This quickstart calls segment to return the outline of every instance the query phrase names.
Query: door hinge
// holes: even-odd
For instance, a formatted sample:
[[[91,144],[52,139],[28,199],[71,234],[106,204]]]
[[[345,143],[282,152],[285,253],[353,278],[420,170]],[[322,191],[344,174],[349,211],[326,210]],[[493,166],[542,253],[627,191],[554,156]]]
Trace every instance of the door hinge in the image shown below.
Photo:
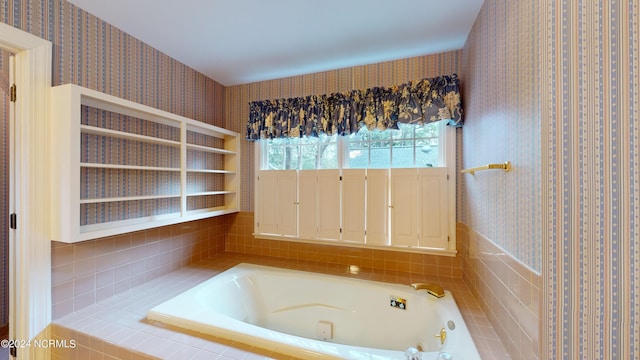
[[[339,180],[342,181],[343,179],[342,175],[341,177],[340,175]]]
[[[10,229],[17,229],[17,215],[16,213],[12,213],[11,215],[10,213]]]
[[[10,101],[12,102],[16,102],[17,95],[17,91],[16,86],[14,83],[10,88]]]
[[[13,345],[11,345],[9,350],[10,354],[10,356],[15,357],[13,358],[17,358],[17,351],[15,346]]]
[[[450,242],[450,238],[451,237],[447,236],[447,241]]]

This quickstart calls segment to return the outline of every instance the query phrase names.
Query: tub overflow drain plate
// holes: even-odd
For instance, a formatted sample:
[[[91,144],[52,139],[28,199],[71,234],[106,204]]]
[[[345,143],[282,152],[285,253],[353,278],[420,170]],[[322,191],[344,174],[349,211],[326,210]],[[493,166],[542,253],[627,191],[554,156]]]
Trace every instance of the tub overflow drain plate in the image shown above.
[[[326,321],[319,321],[317,325],[317,334],[318,338],[325,341],[333,338],[333,326],[332,322]]]
[[[454,330],[456,326],[454,321],[450,320],[447,323],[447,325],[449,329],[450,330]]]

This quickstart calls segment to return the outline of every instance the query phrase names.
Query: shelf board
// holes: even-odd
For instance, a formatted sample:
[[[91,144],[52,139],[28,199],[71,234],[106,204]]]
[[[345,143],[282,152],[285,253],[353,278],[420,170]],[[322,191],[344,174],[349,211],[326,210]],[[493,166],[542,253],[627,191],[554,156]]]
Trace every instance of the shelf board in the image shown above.
[[[187,144],[187,149],[190,150],[194,150],[206,152],[222,154],[229,155],[235,155],[236,153],[235,151],[227,150],[228,149],[215,148],[206,146],[191,144]]]
[[[128,100],[122,99],[90,89],[83,88],[81,91],[81,104],[87,106],[140,119],[179,128],[185,118],[153,108],[144,105],[138,104]]]
[[[91,126],[87,125],[80,125],[81,132],[87,134],[105,136],[122,139],[128,140],[132,140],[149,143],[181,147],[181,143],[177,141],[170,140],[143,135],[142,135],[119,131]]]
[[[180,194],[176,195],[162,195],[140,196],[121,197],[115,198],[108,198],[86,199],[82,199],[78,202],[81,204],[91,204],[98,203],[117,202],[134,201],[143,200],[163,199],[172,198],[180,198]]]
[[[144,226],[155,222],[168,223],[166,224],[176,223],[181,216],[181,212],[175,212],[171,213],[163,214],[109,222],[92,224],[79,226],[81,235],[80,240],[85,240],[95,238],[91,233],[98,232],[105,232],[104,236],[120,233],[122,228],[131,228],[127,230],[133,231],[147,228],[150,226]]]
[[[228,170],[207,169],[187,169],[187,172],[194,173],[209,173],[228,174],[234,174],[237,172]]]
[[[79,164],[80,166],[86,168],[115,169],[134,170],[161,171],[181,172],[181,168],[157,167],[146,166],[128,165],[108,164],[98,163],[84,163],[84,162]],[[187,169],[186,171],[190,173],[206,173],[229,174],[236,174],[236,171],[225,170],[215,169]]]
[[[182,170],[179,168],[155,167],[146,166],[124,165],[112,164],[90,163],[80,163],[80,166],[86,168],[112,169],[135,170],[158,171],[166,171],[179,172]]]
[[[188,197],[197,196],[217,195],[233,194],[236,192],[234,191],[208,191],[206,192],[200,192],[187,194]]]
[[[188,210],[185,215],[191,218],[195,217],[199,218],[212,216],[216,216],[238,212],[238,208],[230,208],[223,206],[218,207]]]
[[[206,124],[198,124],[192,123],[187,126],[187,132],[193,132],[217,138],[223,139],[229,136],[234,136],[236,135],[225,129],[220,129],[219,131],[213,130]]]

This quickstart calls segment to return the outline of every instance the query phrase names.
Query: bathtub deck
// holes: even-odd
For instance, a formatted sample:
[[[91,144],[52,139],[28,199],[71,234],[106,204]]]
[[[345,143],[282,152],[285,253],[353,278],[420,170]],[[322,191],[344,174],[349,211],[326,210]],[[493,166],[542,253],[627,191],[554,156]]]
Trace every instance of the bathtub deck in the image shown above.
[[[471,292],[461,279],[426,277],[421,275],[365,269],[351,269],[347,266],[314,262],[306,262],[242,254],[224,253],[165,275],[54,321],[51,327],[51,337],[55,339],[75,339],[78,345],[75,349],[52,348],[52,360],[83,359],[124,359],[128,360],[141,359],[296,359],[288,356],[210,336],[184,330],[146,320],[146,313],[149,309],[169,299],[218,273],[243,262],[352,277],[370,280],[406,284],[413,282],[436,282],[452,292],[476,345],[483,359],[511,359]]]

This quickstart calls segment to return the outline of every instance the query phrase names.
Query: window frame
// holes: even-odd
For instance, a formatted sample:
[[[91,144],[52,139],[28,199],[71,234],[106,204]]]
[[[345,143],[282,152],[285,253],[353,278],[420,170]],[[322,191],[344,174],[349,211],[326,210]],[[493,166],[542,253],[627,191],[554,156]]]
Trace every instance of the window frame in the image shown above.
[[[315,168],[303,168],[302,163],[302,153],[301,149],[306,146],[318,146],[322,145],[318,143],[312,145],[300,142],[297,138],[292,139],[299,142],[295,144],[279,144],[274,146],[285,148],[288,147],[294,147],[298,148],[297,163],[296,167],[276,169],[268,169],[269,163],[269,140],[257,140],[260,151],[257,170],[311,170],[334,169],[340,170],[345,169],[378,169],[411,168],[446,167],[447,162],[446,155],[446,128],[450,128],[446,124],[446,120],[442,120],[437,125],[438,152],[437,161],[437,166],[416,166],[418,146],[416,142],[423,140],[434,139],[431,137],[415,137],[416,129],[414,128],[412,137],[408,139],[403,139],[402,141],[412,141],[412,166],[393,166],[394,160],[394,148],[398,147],[391,145],[386,148],[389,152],[389,159],[388,166],[372,167],[371,158],[371,150],[372,146],[368,146],[368,156],[367,161],[368,165],[364,167],[349,167],[350,145],[353,143],[364,143],[371,144],[381,140],[350,140],[349,137],[353,135],[339,136],[335,134],[326,138],[334,137],[336,141],[329,141],[328,144],[336,144],[336,167],[318,167],[317,162]],[[388,140],[393,141],[393,133],[389,133]],[[420,125],[408,124],[404,126],[412,126],[416,127]],[[388,129],[384,131],[397,131],[397,129]],[[292,141],[287,139],[279,140],[277,141]]]
[[[443,124],[440,128],[439,146],[442,150],[439,155],[442,166],[434,167],[444,169],[447,179],[447,202],[448,234],[449,239],[447,248],[402,247],[393,245],[393,240],[389,241],[391,245],[376,245],[338,240],[307,239],[295,236],[283,236],[267,234],[262,234],[257,231],[253,234],[256,238],[299,242],[326,245],[367,248],[375,248],[385,250],[430,254],[455,257],[457,253],[456,244],[456,155],[457,148],[456,137],[457,128]],[[254,168],[254,199],[258,199],[258,179],[265,160],[265,156],[262,144],[258,143],[254,148],[255,159]],[[341,175],[343,171],[352,169],[341,166],[345,163],[344,156],[338,156],[338,162],[340,167],[338,170]],[[338,141],[338,151],[346,154],[345,145],[343,141]],[[310,171],[317,172],[325,169],[301,170],[290,169],[285,171],[294,171],[299,172]],[[396,169],[429,169],[429,167],[415,167],[411,168],[388,168],[389,171]],[[258,213],[255,217],[254,229],[257,229]],[[371,170],[382,170],[379,168],[371,168]]]
[[[371,152],[372,146],[368,146],[368,166],[364,167],[355,167],[345,166],[340,169],[383,169],[406,168],[427,168],[428,166],[416,166],[418,146],[416,142],[421,140],[434,139],[429,137],[416,137],[416,128],[420,125],[408,124],[398,124],[400,129],[388,129],[384,131],[395,131],[402,130],[402,126],[409,126],[414,127],[413,132],[413,136],[410,138],[404,138],[400,141],[412,141],[412,166],[407,167],[401,166],[393,166],[394,162],[394,148],[398,148],[392,145],[388,147],[389,151],[389,167],[371,167]],[[437,128],[438,150],[437,166],[430,166],[432,167],[446,167],[445,151],[441,151],[441,144],[445,143],[444,137],[446,136],[446,120],[438,121]],[[370,144],[376,142],[376,140],[361,141],[359,140],[353,141],[349,140],[349,135],[342,138],[343,143],[342,162],[344,164],[349,164],[350,146],[353,143],[366,143]],[[390,133],[390,140],[393,141],[393,133]],[[427,126],[428,124],[423,125]]]

